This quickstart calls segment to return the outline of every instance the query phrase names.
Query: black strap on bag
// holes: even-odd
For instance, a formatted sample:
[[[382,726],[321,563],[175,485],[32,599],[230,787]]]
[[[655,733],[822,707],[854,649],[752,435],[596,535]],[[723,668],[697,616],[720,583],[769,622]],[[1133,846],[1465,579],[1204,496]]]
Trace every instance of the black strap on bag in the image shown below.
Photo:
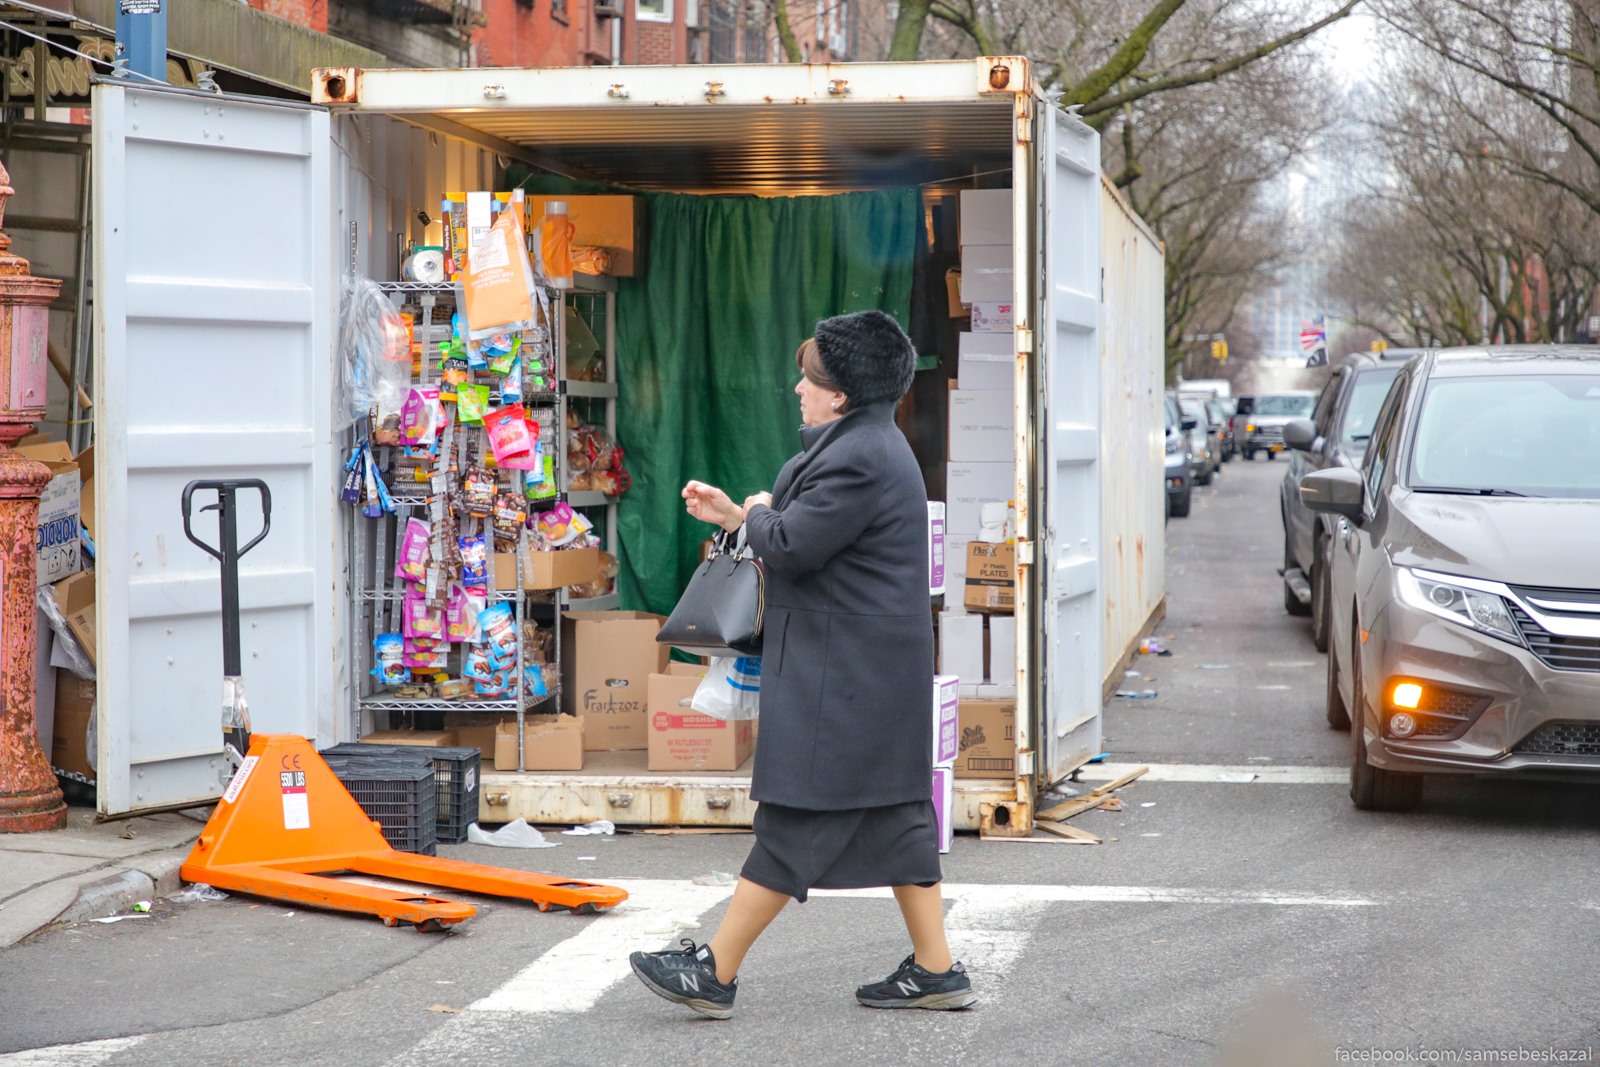
[[[746,543],[743,526],[737,536],[721,530],[713,540],[711,554],[695,571],[675,608],[661,628],[656,641],[702,657],[755,656],[761,655],[765,583],[762,566]]]

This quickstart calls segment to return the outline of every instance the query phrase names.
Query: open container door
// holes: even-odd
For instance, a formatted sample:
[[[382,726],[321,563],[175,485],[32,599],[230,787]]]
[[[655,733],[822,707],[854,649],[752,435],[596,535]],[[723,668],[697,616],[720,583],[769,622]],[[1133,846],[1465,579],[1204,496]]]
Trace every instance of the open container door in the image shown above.
[[[333,738],[336,458],[332,438],[332,300],[328,114],[322,109],[200,92],[100,83],[93,90],[96,443],[98,708],[98,809],[106,816],[217,800],[225,784],[220,717],[222,678],[219,566],[184,537],[179,496],[190,479],[254,477],[267,481],[273,496],[271,534],[241,563],[240,592],[243,668],[256,731]],[[261,528],[254,494],[243,495],[241,538]],[[196,518],[196,534],[217,544],[215,511]]]
[[[1042,254],[1041,285],[1034,299],[1037,380],[1034,465],[1037,525],[1032,593],[1040,598],[1036,613],[1042,697],[1033,720],[1040,732],[1033,741],[1040,758],[1041,786],[1053,784],[1100,751],[1103,598],[1101,577],[1100,412],[1100,236],[1099,139],[1095,131],[1051,105],[1040,108],[1038,174],[1041,209],[1034,221]]]

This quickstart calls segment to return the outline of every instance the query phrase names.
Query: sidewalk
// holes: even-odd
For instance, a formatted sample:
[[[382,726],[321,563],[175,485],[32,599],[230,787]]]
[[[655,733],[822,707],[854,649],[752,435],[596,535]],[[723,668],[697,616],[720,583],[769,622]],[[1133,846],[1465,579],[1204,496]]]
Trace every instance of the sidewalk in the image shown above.
[[[54,925],[75,923],[129,911],[136,902],[171,895],[179,890],[178,870],[205,823],[183,814],[169,813],[96,824],[92,808],[71,807],[67,827],[59,831],[24,834],[0,834],[0,950]]]

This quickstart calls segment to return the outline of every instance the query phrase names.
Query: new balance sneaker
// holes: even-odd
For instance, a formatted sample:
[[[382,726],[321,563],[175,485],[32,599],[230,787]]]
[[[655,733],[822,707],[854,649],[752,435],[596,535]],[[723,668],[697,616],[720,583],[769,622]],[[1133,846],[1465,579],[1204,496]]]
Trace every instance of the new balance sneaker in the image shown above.
[[[630,963],[634,972],[651,991],[667,1000],[682,1004],[703,1015],[716,1019],[731,1018],[737,986],[737,978],[726,984],[717,981],[714,958],[709,945],[698,946],[691,940],[685,939],[680,942],[686,948],[654,952],[635,952],[630,955]]]
[[[908,956],[898,969],[884,980],[858,988],[855,996],[861,1005],[878,1008],[920,1008],[934,1010],[956,1010],[968,1007],[978,999],[961,962],[955,962],[950,970],[940,974],[933,973],[916,964],[913,956]]]

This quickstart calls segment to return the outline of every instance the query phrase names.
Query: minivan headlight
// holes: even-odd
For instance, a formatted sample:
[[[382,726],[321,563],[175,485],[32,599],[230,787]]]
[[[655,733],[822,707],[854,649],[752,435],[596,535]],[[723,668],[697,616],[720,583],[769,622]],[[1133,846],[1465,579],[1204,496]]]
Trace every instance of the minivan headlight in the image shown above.
[[[1427,572],[1397,566],[1396,571],[1398,590],[1403,601],[1412,606],[1465,626],[1517,643],[1522,644],[1520,633],[1511,617],[1505,600],[1498,594]]]

